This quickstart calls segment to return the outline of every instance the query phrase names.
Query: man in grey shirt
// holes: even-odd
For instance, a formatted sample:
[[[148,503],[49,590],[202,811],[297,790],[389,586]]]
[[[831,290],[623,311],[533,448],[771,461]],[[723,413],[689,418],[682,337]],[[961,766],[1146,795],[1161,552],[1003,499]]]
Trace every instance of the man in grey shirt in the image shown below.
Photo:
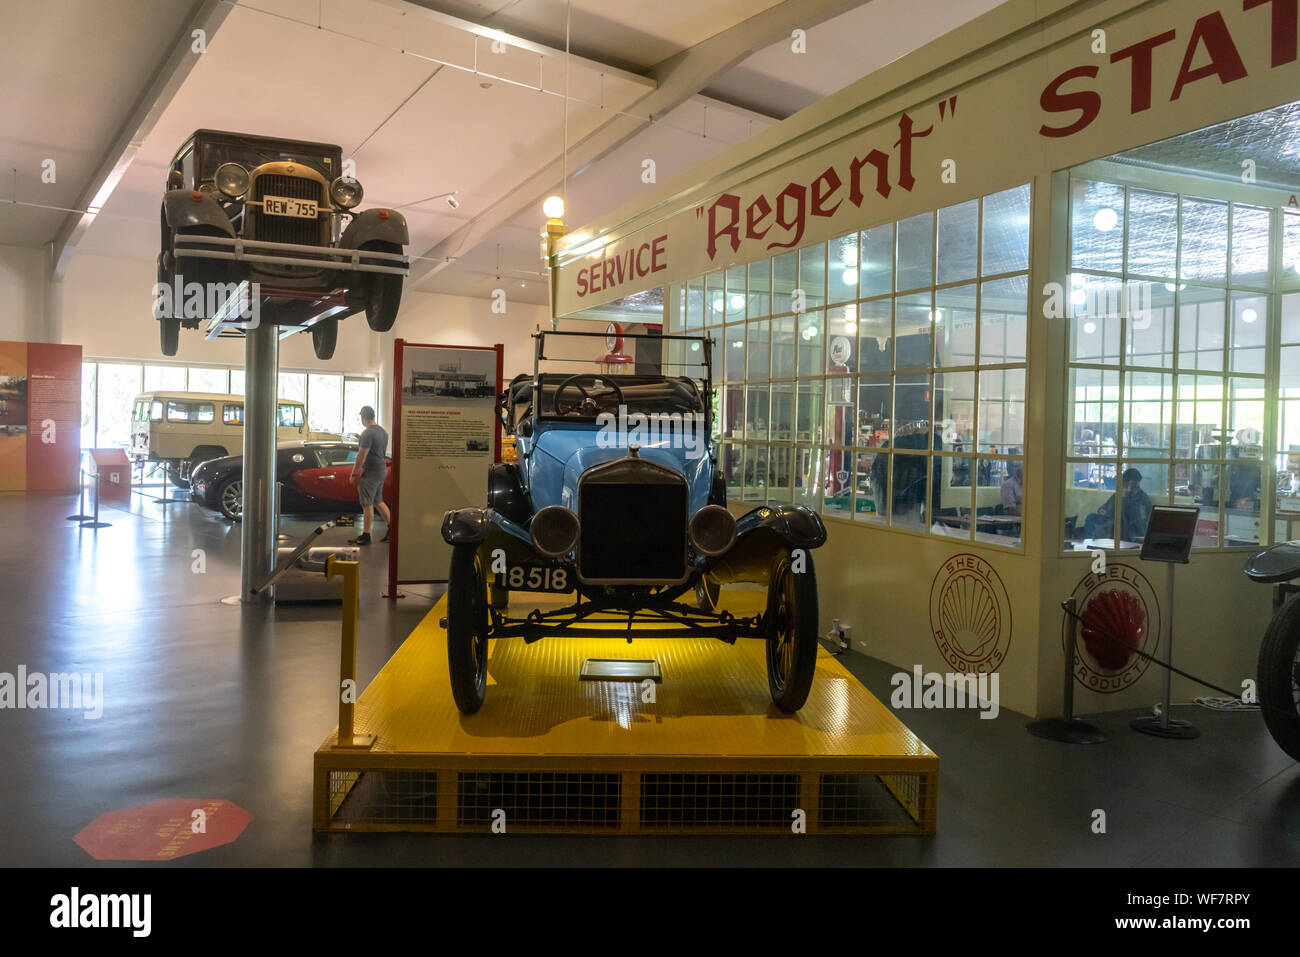
[[[386,453],[388,442],[388,433],[377,424],[373,407],[365,406],[359,411],[363,428],[358,441],[358,454],[349,478],[358,488],[358,497],[364,513],[363,533],[348,544],[367,545],[371,543],[371,533],[374,511],[378,509],[386,524],[385,542],[389,540],[390,511],[382,499],[382,491],[387,474]]]

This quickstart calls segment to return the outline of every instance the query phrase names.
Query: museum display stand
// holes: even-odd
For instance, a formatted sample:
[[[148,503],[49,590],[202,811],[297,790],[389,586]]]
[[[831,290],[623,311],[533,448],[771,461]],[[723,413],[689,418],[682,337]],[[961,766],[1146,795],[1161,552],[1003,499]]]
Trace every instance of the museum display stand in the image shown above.
[[[710,833],[930,834],[935,832],[939,758],[828,653],[821,649],[810,697],[798,714],[785,715],[770,703],[762,642],[744,639],[731,646],[715,639],[645,638],[626,643],[621,626],[611,625],[611,638],[498,639],[491,642],[486,703],[476,715],[463,716],[454,705],[448,680],[444,597],[362,692],[355,705],[354,731],[375,736],[372,747],[339,747],[336,729],[314,755],[313,827],[323,831],[545,832],[633,834]],[[663,680],[583,680],[584,664],[592,658],[658,662]],[[737,615],[758,611],[763,592],[724,592],[724,604]]]

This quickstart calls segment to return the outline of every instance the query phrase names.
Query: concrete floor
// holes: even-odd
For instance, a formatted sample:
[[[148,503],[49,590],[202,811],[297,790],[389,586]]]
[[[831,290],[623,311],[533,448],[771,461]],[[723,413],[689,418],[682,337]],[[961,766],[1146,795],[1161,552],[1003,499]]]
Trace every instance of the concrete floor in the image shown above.
[[[130,504],[102,510],[111,527],[92,532],[64,519],[77,509],[72,497],[0,495],[0,523],[6,623],[0,639],[0,670],[103,672],[106,713],[96,722],[69,711],[0,711],[0,865],[94,866],[71,837],[100,813],[165,797],[225,797],[252,812],[254,820],[234,844],[180,859],[168,866],[349,864],[822,865],[1294,866],[1300,862],[1300,768],[1272,743],[1258,714],[1215,713],[1187,705],[1176,712],[1204,731],[1195,742],[1167,742],[1128,731],[1128,713],[1095,718],[1111,741],[1083,748],[1039,740],[1024,732],[1024,717],[1004,710],[996,721],[980,720],[975,711],[911,711],[901,716],[941,758],[938,835],[928,838],[609,838],[524,836],[314,835],[310,827],[311,755],[337,721],[331,693],[338,671],[338,606],[283,608],[276,612],[225,605],[218,600],[238,591],[239,530],[191,504],[161,504],[137,495]],[[373,545],[365,552],[357,677],[364,687],[432,605],[435,591],[427,585],[395,603],[379,597],[386,573],[386,545]],[[881,700],[888,700],[892,666],[852,653],[845,663]],[[1106,811],[1107,834],[1092,833],[1094,810]],[[291,521],[285,530],[300,536],[316,522]],[[206,571],[195,573],[193,549],[206,551]],[[334,528],[325,542],[341,543],[355,531]]]

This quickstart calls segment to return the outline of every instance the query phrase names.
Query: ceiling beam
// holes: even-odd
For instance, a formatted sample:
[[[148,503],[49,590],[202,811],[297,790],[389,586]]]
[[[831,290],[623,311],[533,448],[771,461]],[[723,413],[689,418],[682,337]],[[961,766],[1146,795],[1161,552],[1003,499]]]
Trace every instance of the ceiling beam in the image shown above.
[[[76,208],[85,212],[68,213],[51,243],[52,280],[62,281],[74,250],[120,181],[147,137],[200,56],[192,51],[193,30],[204,30],[205,44],[209,44],[233,6],[233,0],[194,0],[186,23],[173,39],[166,52],[77,199]]]
[[[648,73],[657,87],[569,147],[566,167],[577,171],[609,153],[650,124],[704,89],[717,76],[761,49],[791,37],[793,29],[807,29],[863,4],[863,0],[786,0],[721,32],[654,66]],[[498,227],[546,195],[562,180],[566,157],[561,154],[528,173],[481,212],[425,252],[419,266],[413,268],[410,283],[415,286],[438,273],[482,241]]]

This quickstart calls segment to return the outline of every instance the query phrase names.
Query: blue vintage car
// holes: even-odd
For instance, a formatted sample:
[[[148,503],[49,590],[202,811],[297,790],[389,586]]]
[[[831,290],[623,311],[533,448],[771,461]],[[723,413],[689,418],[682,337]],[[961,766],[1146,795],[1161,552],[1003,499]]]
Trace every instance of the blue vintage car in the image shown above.
[[[623,336],[637,354],[628,374],[597,372],[599,333],[537,333],[534,374],[515,378],[501,397],[505,428],[516,437],[518,464],[493,464],[488,475],[487,505],[448,510],[442,524],[443,539],[454,548],[449,571],[447,626],[450,679],[455,700],[462,713],[476,713],[485,699],[489,639],[511,637],[611,636],[608,622],[626,623],[628,640],[640,635],[764,639],[771,699],[780,710],[793,713],[805,703],[813,679],[818,639],[817,588],[810,551],[825,543],[826,530],[818,514],[802,506],[762,505],[737,518],[726,508],[726,484],[715,468],[710,339],[684,336]],[[755,582],[768,588],[764,612],[739,618],[717,605],[721,586],[736,582]],[[573,595],[573,603],[510,616],[526,599],[510,592],[546,592]]]

